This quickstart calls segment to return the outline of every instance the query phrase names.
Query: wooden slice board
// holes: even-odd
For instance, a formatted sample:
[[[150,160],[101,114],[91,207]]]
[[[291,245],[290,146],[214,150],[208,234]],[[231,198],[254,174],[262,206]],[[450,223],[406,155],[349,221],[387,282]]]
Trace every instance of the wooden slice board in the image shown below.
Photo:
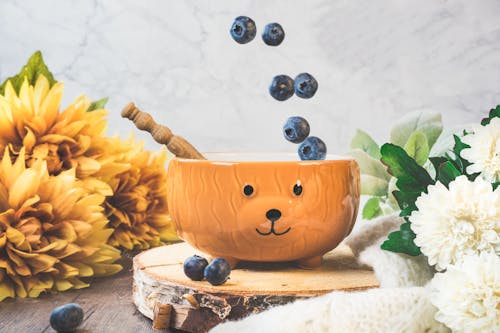
[[[258,313],[274,305],[285,304],[298,299],[321,295],[336,290],[351,291],[376,288],[379,284],[372,270],[365,266],[358,264],[350,249],[346,245],[341,245],[325,255],[322,267],[310,270],[296,268],[293,263],[241,263],[231,272],[230,280],[220,286],[213,286],[205,281],[192,281],[183,274],[183,263],[186,258],[194,254],[206,256],[186,243],[180,243],[160,247],[145,251],[135,257],[133,263],[133,295],[135,304],[141,313],[152,319],[154,328],[166,328],[171,327],[191,332],[205,332],[223,321],[238,319],[253,313]]]

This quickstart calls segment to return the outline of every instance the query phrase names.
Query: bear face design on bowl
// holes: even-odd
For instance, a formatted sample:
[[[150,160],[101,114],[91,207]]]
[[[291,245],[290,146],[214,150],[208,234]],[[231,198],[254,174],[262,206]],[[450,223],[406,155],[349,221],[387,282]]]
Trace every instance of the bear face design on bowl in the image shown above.
[[[328,155],[326,160],[310,161],[300,161],[295,154],[273,153],[208,153],[205,160],[174,158],[169,162],[168,171],[167,198],[170,213],[176,226],[178,235],[194,247],[213,257],[223,257],[233,266],[240,260],[262,262],[296,261],[300,267],[311,268],[320,265],[322,256],[337,246],[351,231],[355,222],[359,206],[360,188],[359,168],[355,160]]]

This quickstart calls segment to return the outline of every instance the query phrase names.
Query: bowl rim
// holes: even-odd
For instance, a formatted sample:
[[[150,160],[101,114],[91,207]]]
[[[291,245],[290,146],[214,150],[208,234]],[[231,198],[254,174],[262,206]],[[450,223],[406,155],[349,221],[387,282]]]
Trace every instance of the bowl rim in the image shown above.
[[[351,161],[355,161],[354,157],[331,154],[327,154],[325,160],[300,160],[298,154],[289,152],[255,151],[231,151],[229,152],[204,152],[200,153],[207,159],[191,159],[174,156],[173,159],[183,162],[196,163],[220,163],[224,164],[231,163],[231,164],[238,163],[257,163],[261,164],[272,163],[279,163],[320,164]],[[247,159],[229,158],[232,157],[237,157],[237,156],[249,158],[249,157],[266,156],[275,156],[271,159]],[[276,158],[277,155],[287,158],[282,159]]]

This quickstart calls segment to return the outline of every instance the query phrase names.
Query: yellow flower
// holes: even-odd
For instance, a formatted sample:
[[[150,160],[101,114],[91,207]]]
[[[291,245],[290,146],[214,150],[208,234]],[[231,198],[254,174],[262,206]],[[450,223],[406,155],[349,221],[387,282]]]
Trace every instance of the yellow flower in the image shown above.
[[[40,74],[34,86],[25,79],[17,94],[10,82],[6,84],[4,96],[0,95],[0,152],[7,148],[14,161],[21,157],[21,151],[27,167],[33,166],[40,160],[45,161],[49,175],[59,175],[68,170],[74,170],[78,185],[92,193],[97,193],[107,198],[102,204],[105,209],[105,215],[109,217],[109,226],[115,229],[109,241],[111,245],[128,249],[144,249],[177,239],[173,224],[169,217],[166,201],[166,191],[165,152],[154,154],[144,151],[142,145],[136,143],[133,139],[123,140],[117,137],[111,138],[105,136],[107,110],[101,109],[88,112],[90,100],[82,96],[78,98],[63,111],[59,112],[63,90],[63,83],[56,83],[50,88],[49,81]]]
[[[12,163],[9,149],[5,149],[0,165],[0,301],[8,297],[36,297],[44,291],[59,291],[82,288],[88,286],[81,278],[114,274],[120,270],[121,266],[113,263],[120,257],[120,252],[105,243],[113,231],[106,227],[107,223],[102,204],[105,199],[101,194],[91,192],[80,186],[75,177],[75,168],[64,171],[55,176],[49,175],[46,162],[41,160],[33,161],[32,166],[27,168],[25,164],[25,149],[20,148],[16,162]]]
[[[114,177],[107,180],[112,189],[114,194],[106,200],[106,213],[114,230],[108,244],[126,249],[144,249],[160,245],[164,242],[174,241],[178,240],[171,218],[168,214],[168,208],[166,198],[166,183],[167,179],[165,167],[167,156],[165,149],[155,153],[143,151],[142,144],[135,143],[132,137],[123,142],[118,138],[113,138],[107,146],[122,147],[126,146],[133,147],[127,153],[120,156],[119,161],[130,164],[130,169]]]
[[[91,102],[87,97],[80,96],[63,111],[59,112],[63,91],[63,83],[56,83],[51,89],[48,80],[41,74],[33,87],[25,78],[18,95],[9,80],[6,86],[4,96],[0,96],[0,152],[7,145],[10,149],[12,154],[17,157],[21,148],[24,147],[26,151],[26,162],[29,167],[38,159],[46,160],[49,173],[56,175],[65,170],[76,168],[76,174],[79,179],[95,174],[102,167],[102,163],[90,154],[94,137],[102,137],[106,128],[106,115],[109,111],[102,109],[86,112]]]

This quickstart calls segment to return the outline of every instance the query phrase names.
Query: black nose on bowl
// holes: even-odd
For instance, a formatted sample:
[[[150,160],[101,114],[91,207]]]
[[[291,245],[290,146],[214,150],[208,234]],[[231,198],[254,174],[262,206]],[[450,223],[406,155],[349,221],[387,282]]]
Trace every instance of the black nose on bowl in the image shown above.
[[[270,209],[266,214],[266,218],[273,222],[277,220],[281,217],[281,212],[279,210],[275,209]]]

